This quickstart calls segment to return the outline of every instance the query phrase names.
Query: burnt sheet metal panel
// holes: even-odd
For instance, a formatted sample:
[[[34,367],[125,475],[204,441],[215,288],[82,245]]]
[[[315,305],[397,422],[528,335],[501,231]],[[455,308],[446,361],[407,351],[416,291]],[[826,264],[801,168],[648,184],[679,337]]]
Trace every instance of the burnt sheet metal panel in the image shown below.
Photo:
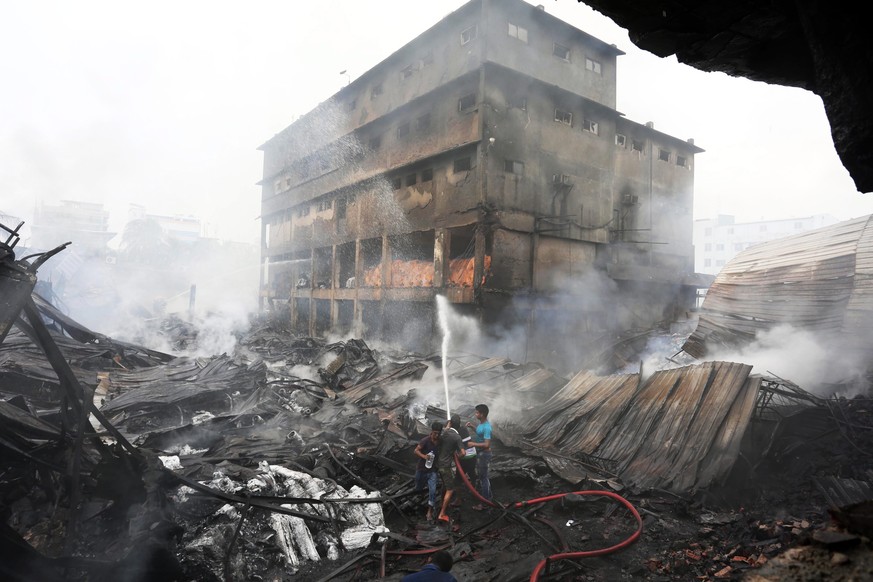
[[[555,373],[546,368],[538,368],[511,382],[510,389],[511,392],[536,392],[546,384],[552,382],[556,377]]]
[[[584,423],[583,430],[576,430],[564,435],[558,444],[561,450],[571,450],[591,454],[597,451],[619,419],[624,414],[640,387],[640,374],[629,374],[609,377],[614,381],[597,387],[596,390],[605,389],[605,393],[596,407],[579,420]],[[591,397],[595,396],[592,390]]]
[[[567,409],[581,399],[591,388],[599,377],[588,371],[580,371],[568,383],[542,405],[529,410],[522,416],[519,427],[523,433],[532,433],[541,426],[549,421],[560,412]]]
[[[619,409],[623,409],[634,390],[620,390],[623,385],[631,384],[635,388],[638,381],[628,382],[628,378],[632,376],[616,375],[614,376],[589,378],[589,386],[583,397],[563,409],[561,413],[539,426],[536,432],[529,439],[534,445],[542,447],[552,444],[560,451],[578,451],[589,455],[593,450],[581,450],[573,448],[572,443],[576,442],[578,433],[587,433],[589,418],[596,416],[599,409],[603,407],[607,401],[613,402]]]
[[[489,358],[473,364],[471,364],[451,374],[454,377],[464,379],[471,378],[479,374],[492,371],[496,369],[501,368],[511,361],[507,358],[496,357],[492,358]]]
[[[870,228],[872,215],[757,245],[738,254],[719,274],[708,292],[700,313],[698,326],[683,346],[683,350],[695,357],[701,358],[721,347],[734,347],[751,341],[758,332],[770,329],[780,324],[788,324],[813,331],[837,334],[868,329],[873,319],[873,233]]]
[[[508,432],[526,430],[524,437],[508,437],[518,446],[534,455],[547,457],[550,451],[566,456],[578,455],[582,465],[588,457],[617,462],[616,472],[625,485],[636,490],[658,488],[680,493],[703,488],[725,477],[738,457],[740,444],[754,410],[761,378],[749,376],[752,367],[745,364],[726,362],[707,362],[703,364],[656,372],[641,385],[637,374],[602,377],[582,371],[543,406],[530,409],[515,426],[501,422],[499,439],[503,442]],[[584,470],[570,471],[569,467],[559,474],[570,478]]]

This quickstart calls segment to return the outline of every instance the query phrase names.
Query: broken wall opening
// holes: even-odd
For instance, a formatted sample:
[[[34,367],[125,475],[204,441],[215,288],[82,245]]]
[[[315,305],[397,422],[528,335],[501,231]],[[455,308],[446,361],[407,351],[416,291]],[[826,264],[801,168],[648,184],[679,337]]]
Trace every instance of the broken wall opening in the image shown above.
[[[293,325],[296,330],[308,330],[310,317],[310,302],[308,298],[297,298],[295,301],[295,307],[293,319]]]
[[[432,287],[434,276],[434,230],[428,230],[389,236],[392,260],[391,271],[391,287]]]
[[[338,277],[337,286],[340,288],[355,288],[355,241],[337,245],[336,250],[337,271]]]
[[[333,279],[333,251],[332,247],[317,248],[313,252],[313,258],[314,288],[331,288]]]
[[[449,243],[448,247],[449,261],[449,272],[447,280],[447,286],[464,287],[473,287],[475,266],[476,244],[476,224],[457,228],[449,229]],[[492,238],[489,234],[484,237],[485,246],[484,253],[483,284],[491,265],[492,245]]]
[[[327,299],[315,299],[315,334],[322,337],[325,335],[331,330],[331,301]]]
[[[382,238],[372,238],[360,241],[360,255],[361,271],[363,275],[362,286],[369,287],[381,287],[382,281],[381,267],[382,257]]]
[[[336,307],[337,319],[334,327],[337,333],[343,336],[347,335],[352,331],[354,324],[354,300],[338,300],[336,303]]]

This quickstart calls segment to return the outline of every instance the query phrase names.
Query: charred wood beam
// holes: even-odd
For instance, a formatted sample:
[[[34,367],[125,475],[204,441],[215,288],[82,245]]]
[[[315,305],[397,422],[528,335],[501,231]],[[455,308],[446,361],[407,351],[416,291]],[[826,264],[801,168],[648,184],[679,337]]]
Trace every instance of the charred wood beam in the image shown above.
[[[226,551],[223,565],[224,577],[226,582],[231,582],[233,579],[230,570],[230,560],[233,548],[241,530],[243,524],[251,509],[251,505],[246,505],[243,509],[234,532],[230,540]]]

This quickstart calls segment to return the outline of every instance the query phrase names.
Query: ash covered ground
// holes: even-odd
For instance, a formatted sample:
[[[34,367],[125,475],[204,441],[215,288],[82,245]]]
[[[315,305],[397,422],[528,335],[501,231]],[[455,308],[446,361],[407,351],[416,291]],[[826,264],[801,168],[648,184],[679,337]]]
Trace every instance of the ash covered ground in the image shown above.
[[[349,339],[334,342],[294,335],[277,322],[261,320],[238,337],[233,353],[196,357],[159,352],[89,332],[43,305],[42,314],[58,353],[43,350],[47,340],[22,321],[0,345],[3,472],[0,476],[4,531],[0,571],[9,580],[395,580],[422,567],[436,549],[445,548],[455,556],[454,575],[460,580],[864,580],[873,577],[871,554],[871,402],[864,396],[821,398],[779,378],[764,378],[730,470],[706,488],[678,492],[625,481],[620,459],[601,458],[547,443],[540,455],[517,430],[517,419],[537,414],[571,378],[540,366],[465,354],[417,354]],[[427,433],[431,420],[445,420],[448,408],[470,421],[477,403],[490,403],[495,430],[492,478],[494,505],[479,511],[475,483],[462,488],[448,524],[426,520],[426,494],[413,490],[414,444]],[[165,327],[170,339],[196,347],[196,330],[180,325]],[[661,340],[671,349],[681,342],[681,336],[664,334]],[[84,406],[73,405],[76,384],[87,397]],[[619,349],[632,364],[634,345]],[[448,373],[450,402],[446,401],[443,369]],[[524,398],[506,398],[521,385]],[[75,429],[87,417],[88,431]]]

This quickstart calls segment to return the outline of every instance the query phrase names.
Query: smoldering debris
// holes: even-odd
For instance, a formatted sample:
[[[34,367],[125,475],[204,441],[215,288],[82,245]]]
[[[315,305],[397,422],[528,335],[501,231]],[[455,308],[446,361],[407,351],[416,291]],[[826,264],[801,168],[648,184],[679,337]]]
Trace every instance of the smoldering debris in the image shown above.
[[[114,340],[89,330],[30,295],[30,278],[2,275],[0,286],[24,285],[27,293],[4,293],[5,340],[0,346],[0,503],[4,517],[0,548],[0,574],[9,580],[235,580],[239,579],[394,580],[419,568],[436,549],[447,548],[457,561],[453,572],[460,580],[580,579],[732,577],[750,569],[763,571],[808,538],[839,547],[829,530],[864,536],[869,524],[873,434],[869,399],[818,398],[783,378],[750,376],[748,366],[727,362],[688,365],[643,376],[630,372],[598,376],[586,370],[567,378],[540,366],[466,355],[446,357],[373,350],[362,340],[334,342],[295,336],[275,321],[256,320],[232,353],[207,357],[175,356]],[[448,523],[426,521],[426,493],[415,490],[413,448],[435,419],[445,420],[448,409],[472,422],[474,404],[490,404],[495,431],[491,475],[496,499],[482,500],[472,474],[460,484]],[[851,548],[838,547],[854,563],[863,564],[870,543],[861,541]],[[447,369],[453,402],[440,401],[442,382],[433,379]],[[29,267],[7,255],[0,268],[26,275]]]

